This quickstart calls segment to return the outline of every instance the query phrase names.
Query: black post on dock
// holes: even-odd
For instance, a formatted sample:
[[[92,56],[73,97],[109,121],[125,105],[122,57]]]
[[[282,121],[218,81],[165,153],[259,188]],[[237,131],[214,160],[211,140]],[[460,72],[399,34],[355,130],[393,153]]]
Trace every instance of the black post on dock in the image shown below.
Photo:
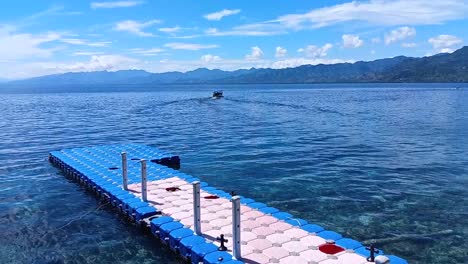
[[[370,251],[370,255],[367,259],[367,261],[372,262],[376,261],[375,260],[375,254],[379,253],[379,250],[375,248],[376,247],[372,244],[368,247],[365,248]]]
[[[218,250],[221,251],[227,251],[227,247],[223,244],[226,242],[227,244],[228,240],[224,238],[224,234],[221,234],[220,237],[217,237],[216,240],[220,241],[221,244],[219,248],[218,246]]]

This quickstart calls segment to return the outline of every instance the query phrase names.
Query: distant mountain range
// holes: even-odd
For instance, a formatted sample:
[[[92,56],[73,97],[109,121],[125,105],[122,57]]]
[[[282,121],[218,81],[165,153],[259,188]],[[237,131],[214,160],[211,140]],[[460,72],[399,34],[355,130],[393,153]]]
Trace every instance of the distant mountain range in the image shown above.
[[[365,62],[331,64],[305,65],[293,68],[277,69],[246,69],[233,71],[211,70],[202,68],[187,72],[150,73],[142,70],[127,70],[112,72],[105,71],[68,73],[51,75],[4,83],[0,84],[0,89],[22,89],[45,88],[71,86],[76,87],[111,86],[116,85],[147,86],[165,84],[258,84],[265,83],[270,84],[277,83],[298,84],[311,83],[383,82],[393,83],[404,82],[412,83],[419,82],[468,82],[468,45],[450,54],[439,54],[432,56],[420,58],[406,57],[402,56]]]

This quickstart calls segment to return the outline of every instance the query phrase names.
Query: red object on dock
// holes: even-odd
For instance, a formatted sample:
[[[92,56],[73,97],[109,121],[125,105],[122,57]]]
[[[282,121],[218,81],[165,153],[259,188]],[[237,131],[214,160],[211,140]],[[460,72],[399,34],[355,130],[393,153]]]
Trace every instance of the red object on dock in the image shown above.
[[[324,253],[327,254],[333,255],[334,254],[344,251],[344,249],[334,244],[332,244],[326,243],[328,244],[324,244],[320,246],[319,245],[319,250]]]

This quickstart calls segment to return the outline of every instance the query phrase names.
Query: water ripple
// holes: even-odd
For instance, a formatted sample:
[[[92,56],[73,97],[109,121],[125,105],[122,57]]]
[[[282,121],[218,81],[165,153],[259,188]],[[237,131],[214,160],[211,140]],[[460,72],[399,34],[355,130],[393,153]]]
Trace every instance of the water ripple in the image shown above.
[[[405,240],[385,245],[386,251],[409,259],[411,263],[464,263],[467,246],[468,149],[468,93],[452,90],[425,88],[358,89],[339,86],[310,88],[302,86],[276,86],[269,89],[264,86],[224,87],[226,97],[223,101],[209,99],[211,88],[203,87],[198,91],[181,88],[139,93],[115,93],[11,95],[0,95],[0,178],[0,259],[6,263],[178,263],[174,255],[115,216],[112,210],[102,205],[50,165],[46,159],[49,151],[65,148],[125,142],[145,143],[182,156],[182,171],[195,175],[217,187],[251,197],[358,240],[365,240],[409,234],[427,234],[452,229],[454,234],[426,240]]]

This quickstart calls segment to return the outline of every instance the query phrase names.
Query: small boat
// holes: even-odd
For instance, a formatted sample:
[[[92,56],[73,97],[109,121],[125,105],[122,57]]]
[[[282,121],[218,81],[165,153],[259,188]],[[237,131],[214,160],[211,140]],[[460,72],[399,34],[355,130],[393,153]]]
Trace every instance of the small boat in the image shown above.
[[[224,97],[223,95],[223,91],[217,90],[219,91],[214,91],[212,97],[214,99],[219,99]]]

